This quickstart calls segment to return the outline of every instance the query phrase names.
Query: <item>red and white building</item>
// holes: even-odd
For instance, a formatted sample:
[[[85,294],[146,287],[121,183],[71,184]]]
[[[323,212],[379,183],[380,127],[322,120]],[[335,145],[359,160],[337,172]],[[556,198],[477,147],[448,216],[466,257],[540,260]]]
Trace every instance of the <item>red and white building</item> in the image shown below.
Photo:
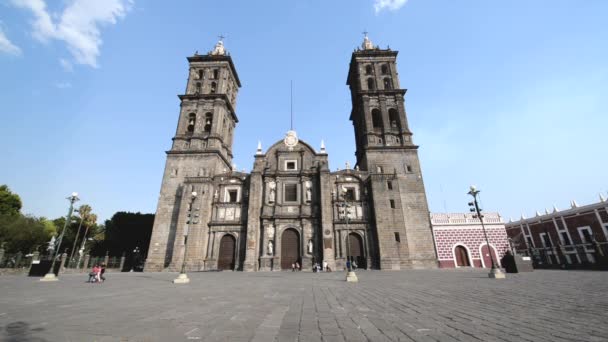
[[[511,239],[516,250],[522,254],[533,254],[535,262],[535,267],[544,267],[561,266],[574,268],[581,267],[593,267],[602,262],[607,267],[608,247],[608,200],[601,194],[599,202],[583,206],[579,206],[575,201],[571,201],[571,208],[560,210],[554,206],[552,210],[545,209],[543,214],[537,212],[535,216],[530,218],[523,217],[519,220],[506,223],[507,234]]]
[[[488,248],[480,220],[473,217],[473,213],[431,213],[432,230],[440,268],[475,267],[491,268],[490,251],[492,251],[495,262],[500,266],[500,260],[509,248],[509,244],[504,222],[498,213],[484,213],[483,221],[489,242],[490,248]]]

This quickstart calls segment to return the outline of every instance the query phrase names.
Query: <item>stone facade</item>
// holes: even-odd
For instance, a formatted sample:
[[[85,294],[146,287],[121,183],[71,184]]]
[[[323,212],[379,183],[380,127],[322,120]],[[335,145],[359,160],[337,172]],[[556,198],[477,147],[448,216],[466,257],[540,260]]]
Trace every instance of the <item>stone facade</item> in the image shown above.
[[[396,63],[397,51],[374,47],[366,36],[363,47],[353,52],[347,82],[351,90],[353,107],[350,118],[355,130],[357,165],[330,173],[328,156],[322,143],[319,152],[299,139],[295,131],[290,131],[265,152],[258,146],[252,171],[248,173],[238,172],[232,167],[232,147],[234,130],[238,121],[235,109],[240,82],[233,63],[220,41],[209,54],[189,57],[190,70],[186,94],[180,95],[181,109],[172,148],[168,153],[145,271],[177,270],[181,267],[186,249],[186,269],[191,270],[231,269],[249,271],[270,271],[288,268],[297,262],[304,269],[311,269],[313,264],[325,262],[333,269],[343,269],[349,256],[359,267],[394,270],[404,268],[432,268],[437,266],[426,197],[418,156],[407,121],[404,103],[405,89],[400,89]]]
[[[474,267],[491,267],[490,255],[482,228],[480,220],[469,213],[431,213],[431,220],[433,233],[438,255],[439,267],[443,268]],[[494,257],[494,261],[500,264],[500,260],[509,249],[509,245],[504,223],[499,213],[484,213],[484,223],[487,236]]]

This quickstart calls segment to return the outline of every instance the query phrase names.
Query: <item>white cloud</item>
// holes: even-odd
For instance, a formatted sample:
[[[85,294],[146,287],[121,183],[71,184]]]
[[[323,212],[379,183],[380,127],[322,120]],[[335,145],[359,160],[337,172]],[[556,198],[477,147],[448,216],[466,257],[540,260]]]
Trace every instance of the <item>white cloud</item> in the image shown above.
[[[67,60],[63,58],[61,58],[60,61],[60,63],[63,69],[68,72],[72,72],[73,71],[73,67],[72,63]]]
[[[15,55],[16,56],[21,54],[21,49],[17,46],[12,43],[4,33],[0,27],[0,52],[3,52],[11,55]]]
[[[406,4],[408,0],[374,0],[374,6],[376,13],[378,13],[384,9],[391,10],[389,11],[394,11],[399,9]]]
[[[56,87],[60,89],[65,89],[73,87],[71,86],[73,85],[69,82],[57,82],[53,85]]]
[[[76,63],[98,67],[97,60],[102,42],[100,30],[100,26],[116,24],[117,20],[123,18],[132,7],[132,0],[70,0],[61,13],[55,14],[49,13],[44,0],[12,0],[13,4],[18,7],[30,10],[34,16],[32,24],[33,36],[42,42],[46,42],[52,39],[65,42]]]

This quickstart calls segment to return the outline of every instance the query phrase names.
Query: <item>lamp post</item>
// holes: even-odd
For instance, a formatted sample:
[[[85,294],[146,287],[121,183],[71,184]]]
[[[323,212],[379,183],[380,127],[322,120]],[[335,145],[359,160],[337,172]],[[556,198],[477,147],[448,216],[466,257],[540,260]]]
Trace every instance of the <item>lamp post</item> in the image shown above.
[[[343,185],[341,188],[342,199],[343,201],[339,205],[343,208],[346,226],[347,236],[346,242],[347,246],[347,271],[346,282],[358,282],[358,279],[352,267],[352,262],[350,259],[350,239],[349,216],[349,209],[351,205],[347,200],[347,190]]]
[[[186,225],[186,229],[184,233],[184,254],[180,274],[173,281],[174,284],[185,284],[191,282],[186,273],[186,264],[188,241],[188,237],[190,225],[192,223],[198,223],[192,214],[195,209],[193,207],[194,202],[197,196],[197,193],[193,191],[191,194],[190,200],[188,206],[188,211]]]
[[[72,248],[70,257],[68,262],[68,266],[71,265],[75,252],[76,246],[79,236],[82,225],[83,224],[84,216],[80,211],[81,210],[74,210],[74,211],[79,213],[80,215],[80,221],[76,236],[74,240],[73,246]]]
[[[505,275],[496,265],[494,259],[491,247],[488,239],[483,220],[483,216],[481,213],[482,209],[480,209],[478,204],[477,197],[480,192],[474,185],[471,185],[468,194],[474,198],[474,201],[468,203],[471,212],[475,212],[474,218],[479,218],[482,226],[482,229],[490,257],[491,261],[491,270],[489,274],[488,273],[489,278],[498,279],[504,279]]]
[[[70,205],[67,217],[62,231],[58,239],[57,244],[53,249],[51,255],[52,262],[51,267],[48,273],[44,277],[39,280],[42,281],[57,281],[58,279],[54,272],[54,267],[56,260],[56,251],[60,250],[61,243],[68,225],[71,220],[71,216],[73,212],[73,206],[75,202],[79,200],[77,192],[73,192],[71,196],[67,198],[70,202]]]

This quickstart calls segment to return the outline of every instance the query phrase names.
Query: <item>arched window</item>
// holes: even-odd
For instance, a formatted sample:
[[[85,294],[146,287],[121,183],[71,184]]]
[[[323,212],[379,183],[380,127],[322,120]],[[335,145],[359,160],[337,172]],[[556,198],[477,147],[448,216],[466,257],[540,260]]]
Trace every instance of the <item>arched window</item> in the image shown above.
[[[215,82],[212,82],[211,85],[210,93],[212,94],[216,93],[216,90],[217,86]]]
[[[374,82],[373,78],[368,78],[367,81],[368,90],[374,90],[375,88]]]
[[[376,109],[373,109],[372,112],[372,125],[374,129],[382,129],[383,125],[380,110]]]
[[[196,120],[196,114],[194,113],[190,113],[188,117],[188,121],[187,130],[188,133],[193,133],[195,128]]]
[[[365,70],[365,74],[368,75],[372,75],[372,66],[370,65],[366,65]]]
[[[218,79],[219,77],[219,71],[216,69],[214,69],[213,72],[213,77],[214,79]]]
[[[385,64],[384,63],[381,67],[381,72],[383,75],[387,75],[389,73],[388,68],[389,67]]]
[[[385,90],[389,90],[392,89],[392,84],[391,79],[387,77],[383,79],[384,87]]]
[[[205,120],[204,131],[207,132],[211,132],[212,125],[213,119],[213,114],[211,113],[206,113],[205,116]]]
[[[389,118],[390,124],[392,129],[396,129],[400,130],[401,128],[399,120],[399,118],[397,110],[393,108],[389,109]]]
[[[200,94],[201,92],[201,83],[199,82],[197,82],[195,86],[195,94]]]

